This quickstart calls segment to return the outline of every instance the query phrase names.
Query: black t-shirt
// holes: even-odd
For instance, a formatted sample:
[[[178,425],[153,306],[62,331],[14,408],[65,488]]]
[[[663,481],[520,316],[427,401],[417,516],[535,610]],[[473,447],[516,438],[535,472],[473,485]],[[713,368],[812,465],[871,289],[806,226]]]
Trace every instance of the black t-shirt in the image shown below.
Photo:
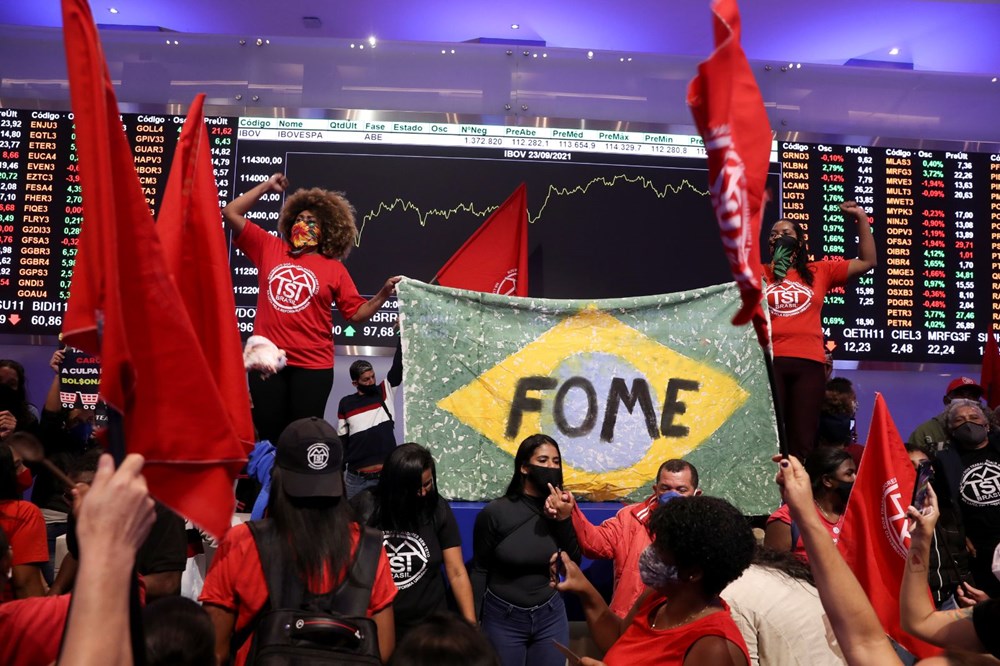
[[[991,445],[980,449],[961,452],[962,474],[959,486],[961,507],[967,535],[977,550],[977,556],[985,556],[992,558],[993,551],[1000,539],[1000,454]]]
[[[432,613],[446,610],[447,606],[444,581],[442,577],[443,550],[461,546],[460,534],[456,520],[447,502],[439,498],[433,517],[423,520],[416,532],[388,530],[383,530],[384,545],[394,582],[399,591],[393,605],[397,637]]]

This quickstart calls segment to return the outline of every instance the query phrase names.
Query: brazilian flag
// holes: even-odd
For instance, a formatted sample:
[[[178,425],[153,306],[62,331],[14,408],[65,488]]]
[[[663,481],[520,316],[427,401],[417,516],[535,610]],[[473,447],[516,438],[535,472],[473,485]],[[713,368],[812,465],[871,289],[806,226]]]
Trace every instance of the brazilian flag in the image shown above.
[[[768,514],[779,504],[771,456],[778,451],[776,427],[764,361],[752,327],[734,328],[729,322],[741,304],[738,290],[733,283],[674,294],[588,301],[520,298],[440,287],[405,278],[398,286],[404,361],[404,415],[406,440],[421,443],[433,451],[437,463],[439,492],[452,500],[487,501],[502,495],[513,473],[513,456],[523,438],[540,431],[560,443],[565,486],[581,499],[637,501],[645,497],[662,461],[683,457],[698,468],[704,493],[726,498],[748,514]]]

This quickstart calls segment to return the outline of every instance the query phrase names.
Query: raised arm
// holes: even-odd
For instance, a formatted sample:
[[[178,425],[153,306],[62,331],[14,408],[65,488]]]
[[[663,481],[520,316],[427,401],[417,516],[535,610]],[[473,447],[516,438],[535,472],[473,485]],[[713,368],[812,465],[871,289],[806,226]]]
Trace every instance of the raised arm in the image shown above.
[[[792,518],[799,526],[819,595],[847,662],[853,666],[883,666],[901,663],[885,635],[882,627],[865,593],[837,549],[815,510],[809,476],[796,458],[781,459],[775,455],[775,461],[781,460],[777,480],[782,489],[782,495],[789,506]]]
[[[271,192],[283,192],[288,186],[288,181],[284,174],[279,172],[274,174],[267,180],[257,185],[228,204],[222,211],[224,223],[238,236],[249,222],[244,216],[257,202],[265,194]]]
[[[846,217],[852,217],[856,220],[859,241],[858,246],[858,257],[849,261],[848,278],[860,276],[877,265],[877,255],[875,243],[871,230],[870,220],[863,208],[853,201],[844,201],[840,206]]]
[[[922,640],[938,646],[980,652],[985,650],[975,630],[971,607],[948,611],[936,611],[930,597],[927,579],[931,544],[939,514],[937,499],[931,488],[928,492],[929,502],[922,513],[912,506],[908,509],[907,514],[912,523],[910,548],[908,553],[900,590],[900,606],[901,626],[908,633]]]
[[[395,286],[402,278],[402,276],[393,276],[388,279],[378,293],[365,303],[360,306],[354,314],[348,321],[355,323],[366,321],[384,304],[387,299],[395,294]]]
[[[561,557],[566,573],[564,581],[560,582],[553,575],[552,587],[561,592],[573,592],[580,600],[592,638],[600,649],[605,652],[619,639],[633,619],[635,610],[645,599],[648,593],[643,594],[625,620],[612,613],[601,595],[585,576],[580,568],[564,551],[553,555],[552,563],[555,564],[555,557]]]

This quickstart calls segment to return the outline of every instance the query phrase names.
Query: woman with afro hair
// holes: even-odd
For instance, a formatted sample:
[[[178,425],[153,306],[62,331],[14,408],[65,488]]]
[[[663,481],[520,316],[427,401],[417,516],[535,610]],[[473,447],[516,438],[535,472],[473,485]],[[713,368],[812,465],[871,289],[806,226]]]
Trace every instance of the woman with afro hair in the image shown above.
[[[332,328],[332,308],[334,304],[348,321],[354,323],[368,320],[394,292],[399,276],[389,278],[374,297],[364,300],[342,262],[354,246],[357,236],[354,209],[341,193],[316,188],[296,191],[286,199],[278,223],[279,238],[248,221],[244,215],[267,193],[283,193],[290,183],[280,171],[234,200],[223,209],[224,222],[233,233],[236,246],[257,266],[259,289],[254,334],[265,337],[287,353],[287,367],[266,379],[257,372],[250,372],[249,383],[255,424],[260,438],[273,441],[291,421],[312,416],[323,418],[333,381],[334,354]]]
[[[794,220],[781,219],[773,225],[767,240],[773,261],[763,266],[763,276],[766,282],[765,295],[770,315],[776,389],[790,452],[802,460],[813,449],[817,435],[826,379],[821,310],[828,291],[845,285],[849,279],[862,275],[877,264],[877,254],[869,218],[863,208],[853,201],[845,201],[839,205],[845,217],[856,221],[858,244],[858,257],[850,260],[841,259],[810,261],[803,225]]]

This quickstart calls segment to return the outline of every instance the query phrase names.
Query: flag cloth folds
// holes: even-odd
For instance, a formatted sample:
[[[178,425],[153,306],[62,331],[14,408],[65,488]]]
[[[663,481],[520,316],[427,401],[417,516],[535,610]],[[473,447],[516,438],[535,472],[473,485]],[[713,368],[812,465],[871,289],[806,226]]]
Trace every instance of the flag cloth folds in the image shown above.
[[[988,337],[984,348],[981,369],[981,379],[980,384],[984,392],[983,397],[990,409],[996,409],[1000,404],[1000,351],[996,339],[995,331],[991,328],[988,333]]]
[[[740,43],[740,17],[736,0],[715,0],[712,5],[716,50],[698,68],[698,74],[689,84],[687,100],[708,154],[710,192],[718,220],[723,245],[734,278],[740,288],[743,304],[733,319],[734,324],[744,324],[752,320],[763,346],[767,345],[767,327],[761,307],[761,270],[758,244],[772,137],[768,119],[761,94]]]
[[[924,657],[939,653],[938,649],[907,634],[900,628],[899,593],[910,539],[905,514],[910,503],[915,482],[915,472],[882,395],[877,393],[868,437],[858,473],[844,514],[838,546],[845,560],[866,593],[887,634],[913,654]]]
[[[504,203],[500,205],[444,265],[432,281],[444,286],[482,292],[519,296],[528,296],[527,245],[528,219],[526,187],[523,182]]]
[[[166,268],[161,245],[135,169],[94,22],[86,0],[62,0],[64,38],[75,127],[84,216],[63,330],[64,342],[100,357],[102,368],[100,392],[109,405],[121,413],[127,451],[143,454],[147,461],[143,472],[154,497],[217,537],[225,533],[234,507],[233,482],[246,457],[225,409],[177,289]]]
[[[254,432],[240,336],[235,311],[234,293],[224,236],[220,231],[222,222],[208,133],[203,113],[205,94],[199,94],[192,103],[176,147],[156,226],[163,249],[167,269],[177,286],[204,354],[236,433],[249,454],[254,444]]]
[[[397,287],[400,306],[404,367],[405,438],[431,447],[437,462],[441,494],[450,498],[478,501],[501,497],[513,472],[512,458],[520,442],[533,433],[546,433],[560,443],[566,487],[592,499],[641,499],[663,460],[682,457],[707,470],[705,492],[725,497],[749,514],[772,512],[778,499],[769,478],[770,458],[777,450],[777,436],[764,361],[750,329],[731,327],[729,320],[740,304],[738,293],[731,283],[677,294],[602,300],[557,300],[509,297],[447,288],[404,279]]]

